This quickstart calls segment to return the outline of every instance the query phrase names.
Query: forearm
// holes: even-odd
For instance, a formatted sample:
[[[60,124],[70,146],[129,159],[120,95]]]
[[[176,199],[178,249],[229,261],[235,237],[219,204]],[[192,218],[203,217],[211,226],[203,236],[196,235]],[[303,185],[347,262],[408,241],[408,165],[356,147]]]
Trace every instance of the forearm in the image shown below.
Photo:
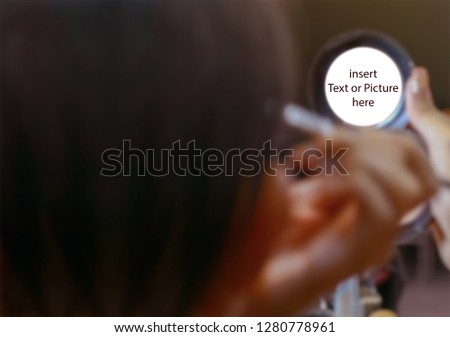
[[[434,152],[436,154],[431,156],[431,160],[434,162],[435,172],[436,175],[440,181],[441,186],[431,202],[431,207],[432,213],[437,223],[438,227],[436,231],[436,238],[440,254],[444,263],[450,270],[450,184],[449,186],[450,178],[450,140],[445,144],[439,144],[442,148]],[[445,154],[443,155],[437,155],[439,154]]]
[[[449,185],[450,181],[450,132],[446,141],[438,143],[436,142],[433,149],[430,149],[430,157],[437,177],[440,181],[441,186],[432,201],[433,215],[442,227],[448,229],[448,233],[450,234],[450,189]]]
[[[450,240],[450,188],[446,187],[442,187],[438,192],[433,199],[431,203],[432,211],[434,217],[441,229],[444,235],[446,240]]]

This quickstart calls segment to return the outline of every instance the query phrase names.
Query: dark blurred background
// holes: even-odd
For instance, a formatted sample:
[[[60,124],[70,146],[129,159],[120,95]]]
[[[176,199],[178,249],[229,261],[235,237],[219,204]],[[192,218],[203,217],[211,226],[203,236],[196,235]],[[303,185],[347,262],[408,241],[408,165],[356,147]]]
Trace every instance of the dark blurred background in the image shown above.
[[[442,108],[450,108],[450,0],[272,0],[283,2],[291,26],[298,59],[297,77],[299,86],[298,97],[300,103],[306,104],[306,78],[313,59],[319,50],[327,41],[344,32],[364,28],[384,32],[399,41],[408,51],[417,65],[425,66],[430,72],[433,91],[437,105]],[[403,248],[402,256],[397,256],[397,268],[406,282],[399,301],[401,315],[411,316],[415,315],[432,316],[444,315],[450,317],[450,275],[441,265],[435,251],[434,245],[429,234],[424,234],[409,246]],[[118,193],[122,198],[115,198],[115,194],[104,188],[107,202],[103,205],[119,205],[128,198]],[[88,82],[95,90],[103,87],[95,81],[84,80],[75,83],[84,88]],[[111,291],[103,286],[102,295],[109,300]],[[81,184],[74,180],[75,190],[84,192]],[[143,134],[149,133],[146,124],[141,124],[136,130],[144,129]],[[35,35],[48,38],[44,30],[38,30]],[[147,244],[145,240],[152,235],[141,235],[143,248]],[[24,19],[32,23],[35,12],[30,11],[30,16]],[[149,190],[140,185],[143,197],[146,197]],[[269,49],[270,41],[264,40],[263,46]],[[43,125],[43,131],[46,126],[41,117],[36,120]],[[100,114],[97,122],[101,126],[103,121]],[[108,26],[105,25],[105,36],[108,36]],[[239,111],[231,108],[223,109],[227,111]],[[90,150],[85,153],[94,153],[93,149],[86,146]],[[235,47],[230,40],[230,51]],[[170,38],[164,41],[174,45]],[[47,54],[36,55],[45,59]],[[77,155],[84,154],[82,150],[78,150]],[[51,283],[47,282],[48,288],[52,290]],[[85,178],[83,184],[91,184]],[[84,226],[88,229],[90,223],[86,222]],[[51,46],[56,41],[47,41]],[[116,248],[111,245],[111,250],[115,252]],[[141,259],[147,264],[146,256]],[[57,201],[64,206],[64,200]],[[117,230],[115,235],[119,236],[121,232]],[[133,253],[138,255],[139,251],[135,249]],[[260,82],[271,83],[267,79]],[[177,282],[180,278],[174,274]],[[186,95],[186,102],[191,98]],[[168,119],[170,128],[172,120]],[[72,223],[78,224],[75,218]],[[105,277],[111,274],[104,272]],[[239,120],[239,125],[245,125]],[[250,117],[248,122],[253,123]],[[54,277],[61,278],[60,274]],[[267,52],[266,48],[261,53]],[[96,18],[90,18],[95,22]],[[74,155],[75,160],[79,159]]]

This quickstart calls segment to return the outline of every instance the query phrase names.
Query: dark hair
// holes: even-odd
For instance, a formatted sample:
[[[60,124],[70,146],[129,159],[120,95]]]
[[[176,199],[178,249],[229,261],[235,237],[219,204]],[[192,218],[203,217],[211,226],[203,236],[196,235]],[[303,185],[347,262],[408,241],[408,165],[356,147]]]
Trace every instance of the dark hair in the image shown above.
[[[129,139],[136,148],[162,149],[179,139],[185,142],[195,139],[198,148],[215,148],[225,151],[234,148],[259,148],[264,141],[272,137],[277,124],[279,108],[292,88],[288,40],[280,19],[270,1],[154,1],[35,1],[3,1],[1,13],[1,130],[2,314],[10,315],[186,315],[197,301],[217,261],[241,181],[240,177],[150,177],[105,177],[100,175],[102,151],[112,147],[121,147],[123,139]]]

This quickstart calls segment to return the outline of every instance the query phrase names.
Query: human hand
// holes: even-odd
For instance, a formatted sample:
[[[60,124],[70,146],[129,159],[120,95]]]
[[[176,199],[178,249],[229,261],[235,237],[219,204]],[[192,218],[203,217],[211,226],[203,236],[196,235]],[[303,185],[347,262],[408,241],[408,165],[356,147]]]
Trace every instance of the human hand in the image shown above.
[[[415,68],[412,73],[407,85],[407,110],[413,127],[422,137],[426,145],[431,163],[436,176],[443,181],[450,182],[450,117],[437,109],[434,104],[429,84],[429,77],[427,71],[422,68]],[[450,188],[442,186],[431,202],[432,213],[436,221],[432,227],[434,232],[439,252],[444,263],[450,270]]]
[[[281,173],[274,177],[266,177],[262,187],[253,222],[241,249],[230,246],[236,259],[227,259],[228,268],[224,267],[210,293],[210,302],[214,308],[210,314],[221,315],[290,315],[305,307],[323,293],[332,289],[338,282],[375,264],[381,263],[388,257],[399,228],[398,223],[405,213],[427,199],[434,193],[436,184],[427,161],[417,143],[408,137],[400,134],[384,131],[357,132],[336,126],[329,135],[317,135],[312,143],[297,149],[299,156],[304,148],[312,148],[325,152],[325,138],[333,138],[334,148],[349,148],[341,162],[349,174],[343,175],[333,171],[330,175],[323,174],[298,181]],[[315,165],[325,167],[325,158],[316,158]],[[284,168],[279,166],[279,172],[284,172]]]

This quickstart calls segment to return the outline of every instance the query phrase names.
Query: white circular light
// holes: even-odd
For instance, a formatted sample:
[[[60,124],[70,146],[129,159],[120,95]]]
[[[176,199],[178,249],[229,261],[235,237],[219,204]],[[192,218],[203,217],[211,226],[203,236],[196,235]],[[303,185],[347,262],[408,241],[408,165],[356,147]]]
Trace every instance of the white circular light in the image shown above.
[[[368,47],[357,47],[344,52],[335,59],[328,70],[325,82],[325,92],[328,103],[335,114],[343,121],[349,124],[362,127],[375,126],[388,120],[396,113],[402,98],[403,83],[401,74],[397,65],[389,56],[377,49]]]

